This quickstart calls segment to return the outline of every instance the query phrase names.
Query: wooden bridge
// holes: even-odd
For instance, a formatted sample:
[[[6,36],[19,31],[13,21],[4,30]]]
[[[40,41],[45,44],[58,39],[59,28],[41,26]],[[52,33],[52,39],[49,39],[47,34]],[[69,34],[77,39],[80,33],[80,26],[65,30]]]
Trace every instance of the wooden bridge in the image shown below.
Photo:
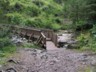
[[[13,30],[13,32],[17,33],[18,35],[20,35],[21,37],[26,37],[28,39],[28,41],[34,41],[35,40],[36,44],[37,44],[47,49],[47,50],[57,49],[57,46],[58,46],[58,42],[57,42],[57,35],[55,34],[54,31],[51,30],[48,30],[48,29],[39,29],[39,30],[38,29],[34,29],[34,28],[21,28],[21,27],[12,27],[13,28],[12,30]],[[36,39],[36,40],[35,39]]]

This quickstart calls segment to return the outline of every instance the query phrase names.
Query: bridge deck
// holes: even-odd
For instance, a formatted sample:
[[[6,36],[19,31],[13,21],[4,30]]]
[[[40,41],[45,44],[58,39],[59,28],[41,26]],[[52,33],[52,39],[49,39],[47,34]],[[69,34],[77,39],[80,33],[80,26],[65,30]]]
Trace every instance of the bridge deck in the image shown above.
[[[48,50],[52,50],[57,49],[57,48],[53,42],[51,41],[46,41],[46,49]]]

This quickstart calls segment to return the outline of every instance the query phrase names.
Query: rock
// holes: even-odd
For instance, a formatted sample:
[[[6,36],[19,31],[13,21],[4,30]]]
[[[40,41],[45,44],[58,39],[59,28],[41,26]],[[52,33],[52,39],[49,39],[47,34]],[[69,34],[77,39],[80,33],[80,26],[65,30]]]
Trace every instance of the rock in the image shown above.
[[[75,39],[75,34],[68,31],[65,31],[62,35],[58,35],[58,37],[59,47],[68,48],[77,48],[77,41]]]
[[[42,54],[41,59],[48,59],[48,56],[47,55],[43,55]]]
[[[10,59],[6,62],[14,63],[17,64],[17,63],[14,59]]]
[[[3,65],[0,65],[0,69],[2,66]]]
[[[18,57],[14,58],[21,61],[20,62],[23,64],[12,64],[14,63],[13,62],[17,62],[13,59],[10,59],[9,62],[11,62],[13,63],[9,63],[6,66],[2,67],[6,69],[3,69],[7,71],[5,72],[17,72],[15,71],[20,72],[77,72],[79,68],[82,69],[84,67],[89,66],[93,66],[93,65],[95,66],[96,61],[96,57],[94,57],[90,56],[85,53],[81,53],[76,51],[74,51],[67,49],[69,50],[62,48],[61,49],[55,50],[50,50],[52,51],[48,50],[46,51],[45,49],[45,51],[34,49],[24,49],[19,52],[22,52],[18,55],[21,55],[17,58]],[[84,72],[86,71],[82,71],[80,72]],[[32,52],[32,56],[31,54]],[[35,56],[36,55],[38,56]]]
[[[68,44],[66,44],[62,47],[64,48],[68,48]]]
[[[37,51],[34,50],[31,54],[32,55],[35,57],[37,56]]]
[[[4,70],[0,70],[0,72],[6,72]]]
[[[37,53],[40,54],[41,52],[41,50],[37,50]]]
[[[2,65],[0,65],[0,72],[4,72],[2,70]]]
[[[15,35],[13,37],[12,35],[11,41],[18,46],[22,45],[23,43],[27,43],[29,41],[25,38],[22,38]]]
[[[57,61],[54,60],[50,61],[50,65],[54,65],[56,62]]]
[[[18,72],[13,68],[10,68],[6,69],[6,71],[4,72]]]
[[[96,60],[94,58],[91,64],[92,66],[96,66]]]

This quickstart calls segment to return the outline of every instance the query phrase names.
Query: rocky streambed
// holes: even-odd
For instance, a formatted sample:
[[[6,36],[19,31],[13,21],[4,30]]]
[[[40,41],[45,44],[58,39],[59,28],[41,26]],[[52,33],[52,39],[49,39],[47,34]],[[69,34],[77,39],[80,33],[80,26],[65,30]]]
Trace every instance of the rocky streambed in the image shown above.
[[[60,31],[56,34],[58,34],[58,42],[60,47],[63,48],[71,48],[69,49],[73,48],[76,48],[77,46],[78,41],[76,39],[76,35],[73,31],[63,30],[65,31]]]
[[[7,60],[6,64],[0,67],[1,71],[0,69],[0,72],[96,72],[96,68],[95,70],[96,64],[96,54],[94,53],[95,54],[83,53],[74,51],[63,49],[52,50],[48,51],[44,50],[30,49],[24,49],[20,50]]]

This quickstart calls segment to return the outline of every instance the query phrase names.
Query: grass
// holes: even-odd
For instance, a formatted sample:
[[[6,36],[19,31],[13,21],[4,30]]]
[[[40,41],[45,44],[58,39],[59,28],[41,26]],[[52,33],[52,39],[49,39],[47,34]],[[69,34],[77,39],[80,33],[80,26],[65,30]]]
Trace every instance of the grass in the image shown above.
[[[10,45],[12,46],[7,46],[3,48],[0,49],[0,65],[2,65],[6,64],[6,60],[10,57],[17,51],[17,47],[13,45],[14,46]],[[22,47],[21,45],[21,48],[30,48],[39,49],[41,47],[33,43],[26,43],[25,45],[24,43]],[[20,48],[20,47],[19,47],[19,48]]]
[[[88,67],[79,67],[78,71],[76,72],[91,72],[91,70],[90,66],[86,66]]]
[[[23,48],[33,48],[37,49],[41,47],[40,46],[36,44],[32,43],[27,43],[23,45]]]
[[[2,65],[6,63],[6,59],[13,55],[13,53],[17,52],[16,51],[16,47],[14,46],[7,46],[1,49],[0,50],[0,64]]]

